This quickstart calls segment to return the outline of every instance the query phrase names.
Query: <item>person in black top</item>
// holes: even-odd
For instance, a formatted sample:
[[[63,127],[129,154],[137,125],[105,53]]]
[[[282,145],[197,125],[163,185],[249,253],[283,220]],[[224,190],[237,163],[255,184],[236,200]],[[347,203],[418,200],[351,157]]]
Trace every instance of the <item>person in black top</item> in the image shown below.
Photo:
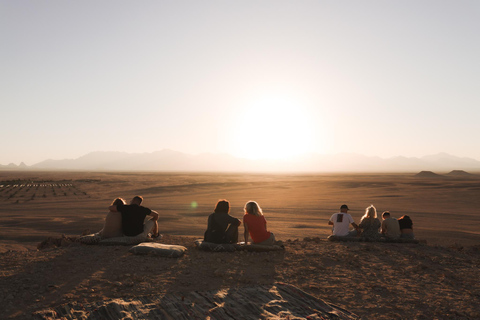
[[[405,239],[415,239],[415,237],[413,231],[413,223],[411,219],[408,215],[405,215],[398,219],[398,221],[399,225],[401,234],[400,233],[400,238]]]
[[[234,217],[229,214],[230,206],[229,202],[224,199],[218,201],[215,207],[214,211],[208,218],[208,224],[207,229],[204,235],[204,241],[209,242],[221,244],[222,243],[237,243],[238,239],[238,228],[242,222],[240,220]]]
[[[110,206],[108,210],[115,212],[120,212],[122,217],[122,231],[125,236],[136,236],[142,234],[146,236],[151,233],[154,238],[159,236],[158,229],[158,218],[159,216],[157,212],[145,207],[141,206],[143,199],[141,196],[136,196],[131,200],[130,205],[119,204]],[[144,220],[147,216],[152,218],[146,221]]]

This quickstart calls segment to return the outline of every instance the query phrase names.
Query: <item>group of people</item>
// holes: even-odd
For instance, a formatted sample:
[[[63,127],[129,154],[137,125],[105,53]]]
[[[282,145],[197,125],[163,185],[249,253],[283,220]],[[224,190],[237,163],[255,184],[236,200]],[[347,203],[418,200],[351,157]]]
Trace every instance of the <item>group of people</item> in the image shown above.
[[[128,205],[124,199],[120,198],[115,199],[109,207],[109,211],[105,219],[105,223],[103,229],[98,233],[103,238],[111,238],[125,236],[139,236],[155,238],[159,237],[158,220],[159,216],[157,212],[145,207],[141,205],[143,201],[143,197],[139,196],[135,196]]]
[[[389,211],[382,212],[382,223],[377,217],[377,213],[376,208],[372,205],[366,208],[365,213],[360,220],[360,223],[357,225],[352,217],[348,212],[348,206],[344,204],[340,208],[340,212],[333,214],[327,223],[333,226],[332,233],[334,236],[347,237],[361,237],[370,240],[377,240],[381,238],[392,239],[414,239],[413,227],[413,223],[411,219],[407,214],[398,219],[392,217]],[[350,225],[352,225],[354,229],[350,231]]]
[[[242,222],[229,214],[230,210],[230,204],[227,200],[223,199],[217,202],[213,213],[209,215],[207,229],[204,235],[204,241],[215,243],[237,243],[238,239],[238,230]],[[256,201],[248,201],[244,207],[243,226],[244,224],[244,240],[247,244],[250,236],[253,243],[264,245],[275,245],[275,235],[267,230],[267,223],[262,210]]]
[[[358,226],[350,214],[348,206],[344,204],[340,208],[340,212],[333,214],[327,223],[333,226],[332,235],[342,237],[360,237],[371,240],[377,240],[383,237],[389,239],[414,239],[413,223],[409,216],[405,215],[398,219],[391,217],[390,212],[386,211],[382,213],[382,223],[377,217],[376,208],[372,205],[366,208],[365,213],[361,218]],[[138,236],[155,238],[159,237],[158,220],[159,216],[157,212],[142,206],[143,198],[139,196],[135,196],[128,205],[123,198],[116,198],[109,207],[109,212],[106,217],[104,227],[98,234],[103,238],[109,238],[125,236]],[[209,215],[207,229],[204,234],[204,241],[221,244],[230,244],[238,242],[239,230],[242,221],[230,215],[230,203],[225,199],[221,199],[216,203],[213,213]],[[274,233],[267,230],[267,222],[258,203],[254,201],[248,201],[244,207],[243,223],[244,229],[244,240],[247,244],[251,238],[253,244],[274,245],[276,241]],[[354,229],[350,231],[350,224]]]
[[[141,205],[143,201],[142,196],[135,196],[128,205],[124,199],[120,198],[115,199],[109,207],[109,211],[105,219],[105,223],[103,228],[98,234],[104,239],[125,236],[134,236],[155,238],[159,237],[158,219],[158,213]],[[230,210],[230,203],[224,199],[218,201],[213,212],[208,219],[208,226],[203,239],[208,242],[219,243],[238,243],[239,227],[242,222],[229,214]],[[250,236],[253,243],[265,245],[271,245],[275,244],[275,235],[267,230],[267,223],[260,206],[254,201],[250,201],[245,204],[245,214],[243,218],[244,232],[244,237],[245,243],[248,243]]]

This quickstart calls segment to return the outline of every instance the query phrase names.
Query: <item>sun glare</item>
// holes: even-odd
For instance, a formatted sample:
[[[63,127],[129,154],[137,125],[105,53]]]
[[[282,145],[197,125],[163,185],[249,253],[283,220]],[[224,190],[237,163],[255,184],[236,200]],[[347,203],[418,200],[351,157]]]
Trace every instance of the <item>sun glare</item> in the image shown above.
[[[285,159],[309,152],[313,149],[314,131],[308,114],[304,108],[299,103],[283,97],[266,97],[257,100],[242,109],[242,113],[238,119],[239,121],[235,133],[233,151],[234,155],[249,159]]]

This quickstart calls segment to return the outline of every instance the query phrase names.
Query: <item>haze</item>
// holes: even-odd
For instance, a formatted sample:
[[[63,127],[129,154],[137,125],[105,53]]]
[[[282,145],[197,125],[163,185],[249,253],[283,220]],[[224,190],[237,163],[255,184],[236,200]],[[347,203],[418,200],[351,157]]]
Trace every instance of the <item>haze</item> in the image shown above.
[[[0,164],[25,162],[29,165],[48,159],[76,158],[94,151],[116,151],[138,153],[170,149],[190,154],[225,153],[248,159],[277,159],[293,157],[306,153],[333,154],[348,152],[372,156],[390,157],[397,156],[417,157],[444,152],[458,156],[480,159],[478,144],[480,45],[478,39],[480,4],[476,1],[247,1],[231,2],[209,1],[84,1],[78,2],[40,1],[1,1],[0,6],[0,89],[2,112]]]

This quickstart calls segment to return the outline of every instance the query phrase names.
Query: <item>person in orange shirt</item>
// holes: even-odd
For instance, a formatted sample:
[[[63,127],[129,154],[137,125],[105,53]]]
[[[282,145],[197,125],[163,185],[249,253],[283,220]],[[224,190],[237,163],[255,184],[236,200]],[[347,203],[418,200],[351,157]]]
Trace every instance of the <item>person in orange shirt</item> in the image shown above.
[[[244,234],[245,244],[249,243],[248,242],[249,236],[251,237],[254,244],[269,245],[274,245],[275,241],[275,235],[271,232],[267,231],[266,224],[266,220],[260,207],[257,202],[253,201],[248,201],[244,207],[245,213],[243,218],[244,228]]]

